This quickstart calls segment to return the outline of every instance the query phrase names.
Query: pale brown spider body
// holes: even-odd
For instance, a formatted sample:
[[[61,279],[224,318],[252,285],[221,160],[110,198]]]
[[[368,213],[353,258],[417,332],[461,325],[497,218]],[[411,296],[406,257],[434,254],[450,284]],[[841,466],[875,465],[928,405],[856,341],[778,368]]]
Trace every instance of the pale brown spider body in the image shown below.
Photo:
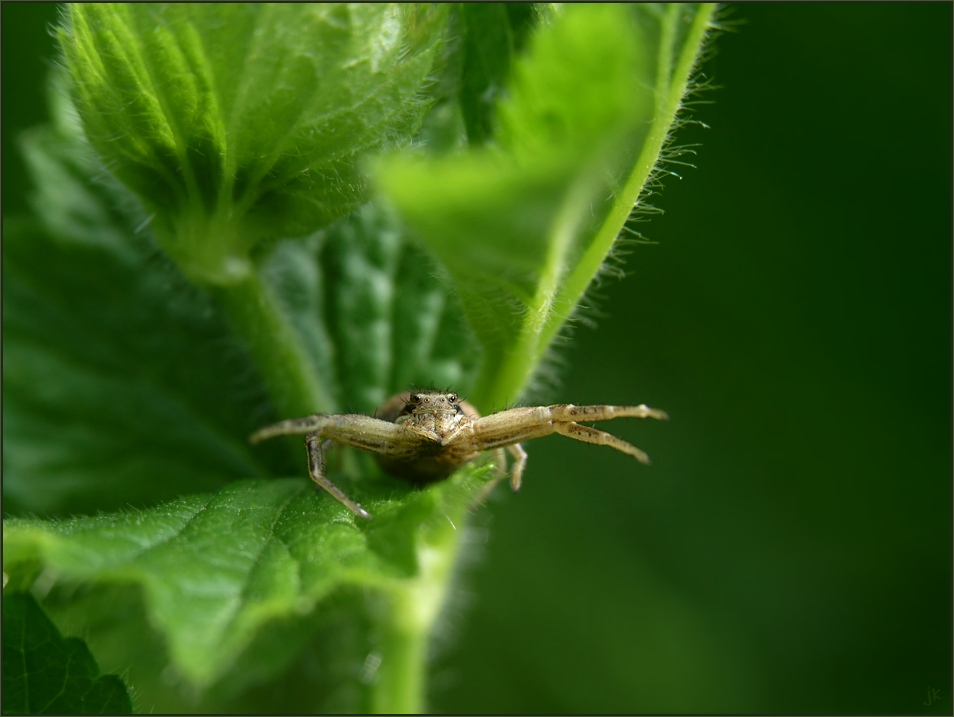
[[[378,464],[388,473],[415,483],[424,484],[444,479],[462,465],[476,458],[480,453],[466,436],[472,435],[474,422],[480,417],[476,409],[466,401],[458,400],[456,394],[421,391],[416,393],[407,392],[395,395],[376,410],[375,418],[402,426],[409,435],[405,440],[405,450],[375,454]]]
[[[373,416],[357,414],[319,414],[285,421],[260,429],[249,438],[253,444],[278,435],[305,434],[311,479],[360,517],[370,519],[371,515],[325,477],[322,453],[323,444],[332,441],[374,453],[378,462],[386,472],[422,485],[446,478],[458,468],[486,451],[496,451],[498,468],[504,468],[504,448],[515,460],[511,480],[513,490],[519,489],[527,457],[520,442],[556,433],[585,442],[608,446],[632,456],[646,464],[650,460],[643,451],[608,433],[578,424],[578,420],[597,421],[626,417],[667,419],[667,413],[644,406],[577,406],[570,404],[513,408],[483,417],[468,403],[453,393],[437,391],[415,391],[396,395],[383,404]]]

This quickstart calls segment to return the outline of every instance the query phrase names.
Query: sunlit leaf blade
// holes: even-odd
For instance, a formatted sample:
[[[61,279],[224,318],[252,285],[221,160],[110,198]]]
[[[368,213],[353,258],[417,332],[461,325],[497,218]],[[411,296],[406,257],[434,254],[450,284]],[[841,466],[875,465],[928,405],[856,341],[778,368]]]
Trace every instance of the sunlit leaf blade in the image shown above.
[[[86,644],[78,638],[64,638],[30,594],[13,592],[3,594],[3,675],[2,708],[5,714],[131,714],[132,708],[129,694],[121,678],[115,675],[102,675]]]
[[[473,495],[485,479],[487,469],[470,469],[425,492],[394,481],[362,482],[351,490],[375,516],[374,521],[362,521],[324,493],[318,493],[306,478],[237,482],[215,494],[194,495],[144,511],[135,511],[61,521],[11,520],[4,521],[4,570],[13,580],[41,565],[60,582],[133,583],[142,587],[152,621],[167,638],[171,662],[194,683],[207,686],[223,673],[261,631],[273,620],[307,614],[334,590],[349,584],[399,592],[417,581],[427,581],[430,564],[421,564],[422,554],[454,538],[453,521],[463,520]]]
[[[494,145],[450,157],[391,157],[378,165],[378,178],[383,191],[450,271],[460,292],[468,318],[486,353],[474,395],[484,409],[517,401],[557,332],[573,314],[589,282],[596,275],[656,163],[686,87],[712,12],[710,6],[566,6],[531,38],[525,52],[513,63],[506,94],[497,107]]]
[[[163,245],[191,277],[208,283],[227,283],[248,273],[247,251],[264,236],[300,235],[328,224],[357,206],[368,197],[356,163],[366,152],[403,142],[417,129],[426,106],[419,93],[429,72],[446,13],[442,7],[376,4],[72,4],[58,33],[86,134],[107,166],[157,214],[155,224]]]

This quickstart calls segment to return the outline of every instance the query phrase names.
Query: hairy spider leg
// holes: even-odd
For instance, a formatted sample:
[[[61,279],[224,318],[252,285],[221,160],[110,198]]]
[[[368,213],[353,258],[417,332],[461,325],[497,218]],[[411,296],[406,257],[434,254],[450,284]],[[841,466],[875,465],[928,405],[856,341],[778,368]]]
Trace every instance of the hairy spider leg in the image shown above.
[[[362,414],[316,414],[307,417],[287,420],[263,428],[253,433],[249,440],[253,444],[281,435],[297,435],[315,433],[325,442],[330,441],[372,452],[390,454],[399,454],[407,451],[407,447],[402,444],[402,439],[406,438],[407,431],[403,426]]]
[[[605,445],[632,456],[644,464],[650,464],[650,459],[646,453],[629,443],[609,433],[591,427],[583,426],[572,422],[555,424],[554,429],[560,434],[580,441],[598,445]]]
[[[668,415],[664,412],[644,406],[577,406],[570,404],[559,404],[550,406],[514,408],[480,418],[474,425],[475,434],[480,450],[489,450],[494,448],[508,446],[552,434],[557,431],[555,423],[574,423],[580,420],[595,421],[611,420],[617,418],[627,417],[667,419]]]
[[[305,418],[291,419],[260,429],[249,438],[252,444],[281,435],[299,435],[306,432],[305,444],[308,456],[310,477],[315,484],[325,490],[359,517],[370,519],[371,515],[359,504],[351,499],[324,475],[324,463],[322,455],[322,447],[332,441],[374,453],[389,454],[403,454],[408,452],[408,447],[401,439],[406,436],[406,429],[399,425],[364,415],[356,414],[329,415],[316,414]]]
[[[358,503],[351,499],[339,488],[324,475],[324,466],[322,454],[322,441],[319,433],[311,433],[306,436],[305,443],[309,461],[309,472],[311,480],[319,487],[326,491],[357,515],[362,518],[369,520],[373,517]]]
[[[268,439],[282,435],[300,435],[315,431],[323,426],[325,416],[321,414],[315,414],[305,417],[285,420],[259,429],[249,437],[250,444],[254,445]]]
[[[556,433],[581,441],[599,445],[605,445],[632,456],[646,464],[650,460],[644,452],[625,441],[603,431],[576,424],[577,420],[599,421],[625,417],[669,419],[665,412],[644,405],[636,406],[578,406],[571,404],[558,404],[553,406],[515,408],[478,419],[475,429],[476,439],[482,451],[505,446],[515,460],[511,480],[512,490],[518,490],[522,481],[522,476],[527,460],[527,454],[519,443]]]
[[[637,406],[619,406],[603,405],[581,406],[570,404],[548,406],[555,420],[579,422],[580,420],[591,421],[602,421],[628,417],[637,418],[653,418],[661,420],[668,420],[669,416],[666,412],[648,407],[644,404]]]
[[[528,455],[520,443],[507,446],[506,450],[513,456],[515,460],[511,475],[511,487],[513,491],[519,490],[522,480],[522,475],[527,462]]]

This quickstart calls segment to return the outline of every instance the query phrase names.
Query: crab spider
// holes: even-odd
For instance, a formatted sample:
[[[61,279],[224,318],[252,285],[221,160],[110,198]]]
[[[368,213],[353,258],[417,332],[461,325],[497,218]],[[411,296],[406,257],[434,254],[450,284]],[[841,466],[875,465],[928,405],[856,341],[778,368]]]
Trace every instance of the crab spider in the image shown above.
[[[357,414],[320,414],[283,421],[260,429],[249,438],[252,444],[280,435],[305,435],[311,480],[360,517],[370,519],[370,514],[324,475],[323,444],[332,441],[373,453],[385,472],[425,485],[446,478],[459,467],[486,451],[496,451],[498,465],[504,467],[504,449],[515,459],[510,482],[514,491],[519,490],[527,458],[521,442],[556,433],[584,442],[609,446],[648,464],[649,457],[638,448],[606,432],[582,425],[578,421],[599,421],[625,417],[667,419],[667,413],[645,406],[578,406],[570,404],[513,408],[481,417],[474,407],[453,393],[437,391],[415,391],[395,395],[381,406],[373,416]]]

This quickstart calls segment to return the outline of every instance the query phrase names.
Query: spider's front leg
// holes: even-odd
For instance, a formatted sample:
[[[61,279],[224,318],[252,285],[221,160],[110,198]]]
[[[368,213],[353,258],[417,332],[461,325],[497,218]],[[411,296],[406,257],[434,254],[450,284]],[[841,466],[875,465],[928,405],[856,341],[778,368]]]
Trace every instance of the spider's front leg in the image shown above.
[[[372,516],[359,504],[351,499],[339,488],[325,476],[322,447],[325,442],[332,441],[378,454],[399,454],[407,450],[408,438],[407,432],[402,426],[368,416],[355,414],[342,414],[334,415],[316,414],[311,416],[283,421],[256,431],[249,439],[253,445],[278,435],[297,435],[306,434],[305,442],[311,479],[315,484],[329,493],[358,516],[369,520]]]
[[[307,452],[310,478],[315,484],[329,493],[340,502],[361,518],[369,520],[373,517],[358,503],[353,500],[324,475],[324,465],[322,453],[322,447],[323,441],[319,432],[306,435],[305,442]]]
[[[629,443],[603,431],[578,424],[577,420],[599,421],[625,417],[669,419],[665,412],[644,405],[636,406],[577,406],[568,403],[548,406],[515,408],[480,418],[474,426],[474,435],[480,450],[488,450],[505,447],[515,459],[511,482],[513,490],[519,490],[527,458],[526,453],[519,444],[525,441],[556,433],[578,440],[598,445],[605,445],[632,456],[644,463],[650,463],[647,454]]]

